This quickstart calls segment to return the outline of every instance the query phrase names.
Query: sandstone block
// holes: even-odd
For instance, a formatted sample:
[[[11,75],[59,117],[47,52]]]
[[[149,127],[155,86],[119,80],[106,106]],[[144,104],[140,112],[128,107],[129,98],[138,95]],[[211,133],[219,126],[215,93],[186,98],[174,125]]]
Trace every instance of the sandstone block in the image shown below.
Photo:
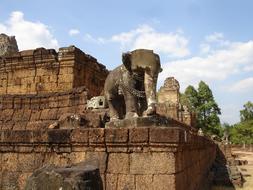
[[[129,154],[127,153],[110,153],[108,157],[108,172],[114,174],[129,174]]]
[[[88,144],[89,138],[89,130],[87,129],[74,129],[71,134],[71,142],[73,143],[77,143]]]
[[[152,187],[153,179],[153,175],[136,175],[135,178],[136,186],[136,190],[153,190],[153,185]]]
[[[51,143],[70,143],[71,141],[71,130],[65,129],[51,129],[53,130],[48,130],[48,142]]]
[[[131,190],[129,189],[133,190],[135,189],[134,176],[135,175],[127,175],[122,174],[118,175],[117,189],[122,190],[128,189]]]
[[[150,128],[150,142],[153,143],[180,143],[184,142],[184,131],[181,131],[183,130],[167,127],[159,127],[155,128]]]
[[[152,183],[153,189],[160,190],[175,190],[176,188],[175,180],[175,176],[173,175],[154,175],[153,180],[153,185]]]
[[[111,190],[118,190],[117,187],[117,175],[115,174],[106,174],[106,189]]]
[[[92,128],[94,129],[89,129],[89,144],[92,145],[104,145],[105,139],[105,130],[101,128]]]
[[[109,128],[105,129],[105,135],[106,143],[127,143],[128,139],[128,129],[126,128]]]
[[[133,128],[129,129],[129,139],[130,143],[148,143],[149,139],[149,129],[147,128]]]
[[[152,152],[154,153],[148,152],[150,153],[134,153],[130,154],[130,174],[171,174],[175,173],[175,157],[173,153],[165,152]]]

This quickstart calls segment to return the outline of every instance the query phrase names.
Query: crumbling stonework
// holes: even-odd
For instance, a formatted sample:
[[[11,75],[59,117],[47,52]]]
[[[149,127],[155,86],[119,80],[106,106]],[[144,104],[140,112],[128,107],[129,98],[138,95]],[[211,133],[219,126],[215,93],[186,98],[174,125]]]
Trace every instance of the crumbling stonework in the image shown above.
[[[56,93],[49,93],[38,95],[0,95],[0,129],[5,130],[20,130],[43,129],[48,128],[49,125],[57,121],[63,114],[70,113],[74,114],[81,113],[85,110],[86,105],[87,101],[87,92],[84,87],[80,87],[68,91]]]
[[[15,36],[7,36],[7,35],[2,33],[1,35],[0,33],[0,57],[5,56],[11,56],[13,54],[18,52],[19,51],[18,48],[17,42],[15,38]]]
[[[85,86],[88,91],[88,96],[91,97],[96,96],[101,94],[106,76],[107,76],[108,72],[104,66],[98,63],[96,59],[91,56],[86,54],[79,49],[71,45],[70,47],[60,48],[58,53],[53,49],[48,49],[40,48],[33,50],[27,50],[19,52],[11,56],[0,58],[0,94],[41,94],[51,92],[63,92],[78,87]]]
[[[190,113],[186,107],[180,104],[179,94],[180,86],[178,81],[173,77],[169,77],[165,80],[164,84],[159,90],[157,94],[158,101],[157,112],[161,115],[172,118],[187,124],[193,127],[193,123],[194,119],[192,114]]]

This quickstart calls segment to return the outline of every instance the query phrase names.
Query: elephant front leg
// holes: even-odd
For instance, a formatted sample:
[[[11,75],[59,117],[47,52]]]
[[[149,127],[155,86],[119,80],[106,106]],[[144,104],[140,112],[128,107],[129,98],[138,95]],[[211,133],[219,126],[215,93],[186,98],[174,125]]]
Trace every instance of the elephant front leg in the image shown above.
[[[146,116],[148,116],[156,114],[156,106],[157,102],[156,97],[156,87],[157,77],[155,76],[152,77],[150,74],[145,73],[145,78],[144,82],[146,97],[147,103],[147,107],[146,111],[144,111],[143,115]]]
[[[125,118],[128,119],[135,117],[138,117],[137,110],[137,101],[136,97],[134,97],[130,92],[126,92],[123,94],[125,94],[124,96],[126,108],[126,114]]]

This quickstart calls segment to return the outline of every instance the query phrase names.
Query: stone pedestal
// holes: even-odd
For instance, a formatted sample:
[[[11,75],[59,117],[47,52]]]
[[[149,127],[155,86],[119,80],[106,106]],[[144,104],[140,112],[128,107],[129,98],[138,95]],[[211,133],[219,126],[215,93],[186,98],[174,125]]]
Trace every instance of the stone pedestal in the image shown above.
[[[120,120],[114,120],[106,123],[105,127],[107,128],[116,127],[123,127],[127,128],[140,127],[167,127],[174,122],[172,120],[162,116],[156,115],[153,116],[143,117],[136,117]]]

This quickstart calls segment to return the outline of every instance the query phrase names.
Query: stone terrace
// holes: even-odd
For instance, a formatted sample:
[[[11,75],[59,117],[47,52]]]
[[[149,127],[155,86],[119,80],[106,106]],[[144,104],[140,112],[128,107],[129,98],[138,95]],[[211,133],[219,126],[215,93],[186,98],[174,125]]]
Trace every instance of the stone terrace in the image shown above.
[[[1,189],[22,189],[28,176],[36,169],[41,167],[46,164],[55,164],[59,166],[64,166],[77,163],[84,161],[91,160],[93,164],[99,166],[101,175],[104,185],[104,189],[110,190],[131,189],[143,189],[186,190],[201,190],[208,179],[209,170],[215,157],[216,145],[211,141],[204,137],[198,136],[185,128],[174,125],[166,127],[161,127],[119,128],[70,129],[38,130],[21,130],[17,131],[7,130],[0,131],[1,135],[0,149],[1,171],[1,175],[0,179]]]

